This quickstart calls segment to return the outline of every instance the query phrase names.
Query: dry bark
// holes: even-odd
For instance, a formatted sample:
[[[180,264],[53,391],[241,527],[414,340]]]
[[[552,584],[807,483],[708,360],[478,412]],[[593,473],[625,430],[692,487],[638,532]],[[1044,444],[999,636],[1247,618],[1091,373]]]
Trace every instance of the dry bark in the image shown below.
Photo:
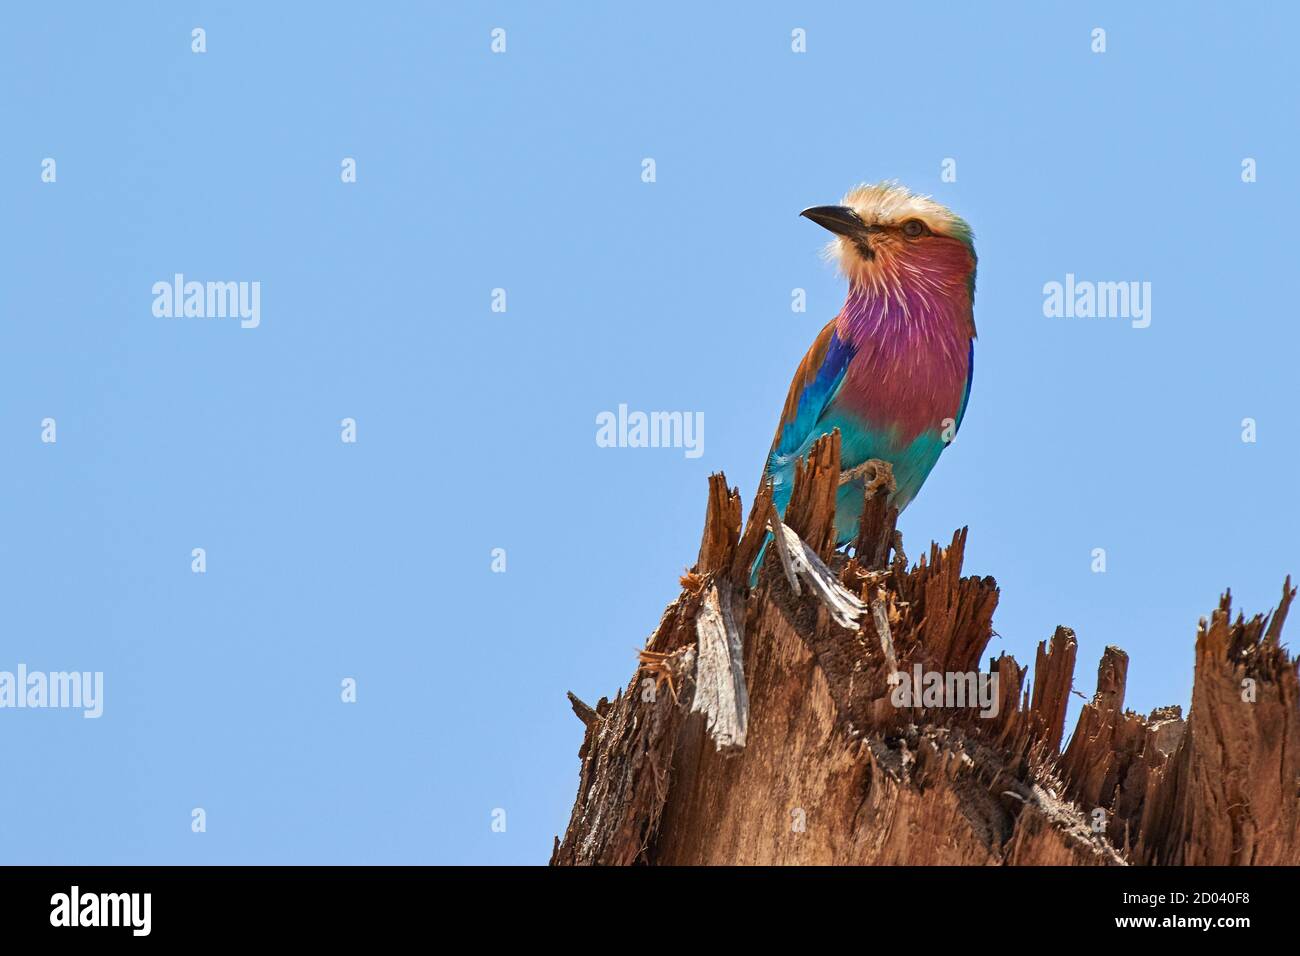
[[[886,500],[893,481],[884,463],[867,475],[867,503],[852,558],[834,551],[833,510],[840,477],[837,433],[819,442],[799,468],[784,523],[773,513],[769,487],[762,487],[743,527],[740,497],[721,475],[712,475],[699,559],[646,645],[639,670],[622,693],[591,708],[570,696],[585,727],[578,794],[566,833],[555,845],[552,864],[1300,864],[1300,735],[1296,662],[1280,646],[1281,627],[1294,593],[1288,578],[1277,613],[1233,621],[1228,594],[1196,634],[1194,691],[1187,720],[1175,706],[1144,717],[1123,709],[1127,655],[1112,646],[1102,656],[1095,693],[1061,751],[1078,644],[1064,626],[1038,648],[1032,687],[1025,668],[1005,654],[987,662],[997,680],[997,713],[895,699],[893,674],[978,672],[990,638],[999,589],[991,577],[962,576],[966,529],[909,568]],[[747,588],[749,570],[769,529],[775,533],[755,589]]]

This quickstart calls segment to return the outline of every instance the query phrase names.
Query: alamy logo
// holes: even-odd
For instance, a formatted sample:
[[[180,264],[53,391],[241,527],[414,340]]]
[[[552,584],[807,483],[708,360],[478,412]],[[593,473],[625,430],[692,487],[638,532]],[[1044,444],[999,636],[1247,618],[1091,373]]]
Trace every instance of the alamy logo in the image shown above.
[[[1133,328],[1147,328],[1151,322],[1151,283],[1147,281],[1104,281],[1076,280],[1074,273],[1066,273],[1065,282],[1049,281],[1043,285],[1043,316],[1050,318],[1129,318]]]
[[[890,676],[889,683],[893,688],[890,699],[893,706],[904,709],[972,708],[979,706],[982,719],[996,717],[999,711],[999,673],[924,671],[920,663],[915,663],[911,672],[897,671]]]
[[[130,927],[134,936],[149,936],[151,929],[151,893],[81,893],[78,885],[73,885],[68,893],[56,893],[51,898],[50,925],[56,927]]]
[[[239,318],[242,329],[257,328],[260,324],[260,281],[212,281],[206,282],[186,281],[183,274],[176,273],[171,282],[159,281],[151,286],[154,297],[152,311],[154,316],[165,318]]]
[[[50,708],[83,709],[83,718],[92,719],[100,717],[103,709],[103,672],[28,672],[26,665],[20,662],[16,672],[0,671],[0,708],[35,709]]]
[[[683,448],[687,459],[700,458],[703,453],[704,412],[629,411],[627,404],[619,404],[617,413],[602,410],[596,417],[596,443],[598,447],[636,448],[641,447],[664,448]]]

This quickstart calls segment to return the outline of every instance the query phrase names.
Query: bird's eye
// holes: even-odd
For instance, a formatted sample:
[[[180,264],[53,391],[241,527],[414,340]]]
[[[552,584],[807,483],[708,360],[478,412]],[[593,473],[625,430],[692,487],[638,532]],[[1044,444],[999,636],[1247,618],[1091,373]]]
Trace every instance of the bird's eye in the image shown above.
[[[905,236],[909,238],[917,238],[925,234],[928,230],[924,222],[918,219],[910,219],[902,224],[902,231]]]

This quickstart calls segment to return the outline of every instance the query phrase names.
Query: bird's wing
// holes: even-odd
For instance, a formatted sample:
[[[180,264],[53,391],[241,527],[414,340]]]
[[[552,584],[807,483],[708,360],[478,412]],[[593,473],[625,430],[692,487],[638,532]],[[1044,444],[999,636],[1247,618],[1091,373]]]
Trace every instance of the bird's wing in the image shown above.
[[[959,430],[968,405],[973,379],[974,348],[975,341],[973,337],[970,342],[970,348],[968,362],[968,367],[963,396],[960,408],[956,419],[953,433],[954,437]]]
[[[814,431],[819,420],[841,386],[854,349],[836,334],[836,321],[832,320],[819,334],[799,365],[789,390],[770,452],[766,472],[771,472],[776,459],[796,453]]]

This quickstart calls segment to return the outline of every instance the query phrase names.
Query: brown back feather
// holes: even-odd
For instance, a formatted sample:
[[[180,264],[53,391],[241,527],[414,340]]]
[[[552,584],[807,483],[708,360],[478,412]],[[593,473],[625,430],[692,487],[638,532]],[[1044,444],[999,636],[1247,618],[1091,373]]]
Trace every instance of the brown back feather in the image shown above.
[[[814,381],[825,359],[836,325],[836,319],[832,319],[820,332],[803,358],[793,378],[782,412],[769,454],[775,451],[785,427],[794,420],[797,415],[800,399],[806,387]]]

